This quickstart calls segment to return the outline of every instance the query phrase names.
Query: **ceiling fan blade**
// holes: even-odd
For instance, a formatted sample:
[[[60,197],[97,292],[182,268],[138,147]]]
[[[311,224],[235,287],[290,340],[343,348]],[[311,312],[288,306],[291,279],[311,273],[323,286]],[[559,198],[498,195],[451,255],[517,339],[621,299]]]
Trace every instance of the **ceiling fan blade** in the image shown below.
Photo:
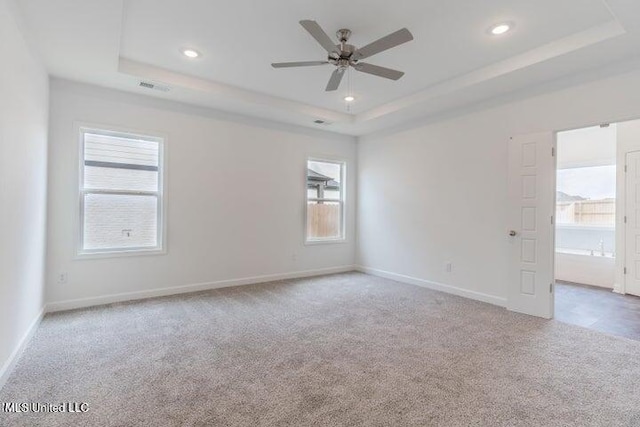
[[[329,54],[334,53],[339,53],[335,43],[332,40],[320,26],[316,21],[310,20],[303,20],[299,22],[310,34]]]
[[[301,62],[292,62],[274,63],[270,64],[275,68],[299,67],[310,66],[316,66],[328,64],[328,61],[305,61]]]
[[[337,69],[333,72],[327,85],[325,91],[333,91],[337,90],[345,73],[345,69],[343,68],[335,68]]]
[[[389,79],[396,80],[400,79],[405,73],[401,71],[366,63],[359,63],[354,65],[354,68],[358,71],[370,74]]]
[[[406,27],[402,29],[381,38],[359,49],[354,55],[354,59],[363,59],[407,42],[413,40],[413,36]]]

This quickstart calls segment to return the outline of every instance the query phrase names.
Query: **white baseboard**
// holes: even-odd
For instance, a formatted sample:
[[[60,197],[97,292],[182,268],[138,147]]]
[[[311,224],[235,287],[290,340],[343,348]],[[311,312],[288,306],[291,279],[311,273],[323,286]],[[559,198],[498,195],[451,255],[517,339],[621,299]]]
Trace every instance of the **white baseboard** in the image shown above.
[[[507,299],[483,293],[468,290],[449,285],[439,283],[404,275],[362,266],[357,266],[357,270],[364,273],[389,279],[430,289],[463,297],[483,302],[502,307],[506,307]]]
[[[37,329],[45,313],[45,307],[43,307],[41,311],[31,323],[22,338],[0,370],[0,390],[2,389],[11,374],[21,355]]]
[[[216,289],[227,287],[255,284],[288,279],[309,277],[330,274],[347,272],[356,270],[356,266],[352,265],[294,272],[266,275],[194,284],[140,291],[123,293],[53,302],[46,303],[46,312],[54,312],[127,301],[157,297]]]

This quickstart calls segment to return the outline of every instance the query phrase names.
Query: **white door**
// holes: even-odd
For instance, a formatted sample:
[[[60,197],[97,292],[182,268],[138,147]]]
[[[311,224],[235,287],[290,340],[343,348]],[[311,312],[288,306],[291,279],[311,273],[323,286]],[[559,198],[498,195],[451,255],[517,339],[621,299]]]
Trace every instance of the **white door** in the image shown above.
[[[509,206],[508,218],[509,226],[505,238],[509,239],[509,276],[507,298],[507,309],[514,311],[545,318],[553,318],[554,248],[553,218],[555,206],[555,134],[548,132],[517,136],[510,139],[509,144],[508,200]]]
[[[626,178],[625,213],[626,217],[625,236],[625,265],[626,269],[625,282],[625,293],[636,295],[640,296],[640,151],[626,153]]]

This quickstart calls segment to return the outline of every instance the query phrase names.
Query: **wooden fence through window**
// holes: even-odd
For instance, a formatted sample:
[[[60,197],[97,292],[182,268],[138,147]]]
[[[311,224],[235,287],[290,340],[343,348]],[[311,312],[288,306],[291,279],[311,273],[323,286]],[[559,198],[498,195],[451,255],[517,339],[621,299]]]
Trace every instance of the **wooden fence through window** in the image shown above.
[[[307,234],[308,238],[339,238],[341,235],[341,208],[340,203],[323,202],[322,204],[313,202],[308,204],[307,213]]]
[[[582,224],[605,225],[615,225],[615,199],[605,199],[601,200],[590,200],[563,202],[557,202],[556,206],[557,214],[557,222],[563,224]]]

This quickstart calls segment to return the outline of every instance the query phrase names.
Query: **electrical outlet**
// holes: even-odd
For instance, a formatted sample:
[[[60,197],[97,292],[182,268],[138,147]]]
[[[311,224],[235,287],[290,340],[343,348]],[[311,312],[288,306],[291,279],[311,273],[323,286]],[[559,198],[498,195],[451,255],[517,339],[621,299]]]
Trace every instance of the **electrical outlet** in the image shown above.
[[[445,264],[445,270],[447,273],[451,273],[452,271],[452,264],[453,263],[449,262]]]
[[[58,274],[57,283],[60,284],[66,284],[67,282],[67,274],[66,272],[62,272]]]

